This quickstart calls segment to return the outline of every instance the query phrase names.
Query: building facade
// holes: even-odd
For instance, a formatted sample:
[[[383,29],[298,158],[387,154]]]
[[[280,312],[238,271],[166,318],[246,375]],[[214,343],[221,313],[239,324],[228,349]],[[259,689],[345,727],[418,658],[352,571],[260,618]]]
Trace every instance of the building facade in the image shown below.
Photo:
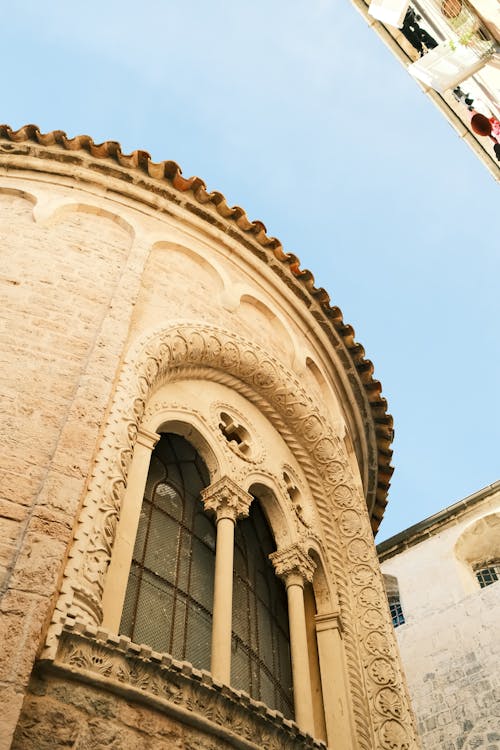
[[[356,8],[448,121],[458,135],[473,151],[486,167],[496,181],[500,181],[500,6],[495,0],[395,0],[352,0]]]
[[[4,293],[2,340],[5,409],[1,519],[1,747],[22,750],[63,747],[162,750],[169,748],[314,748],[406,750],[419,747],[372,539],[385,507],[391,467],[392,420],[363,349],[329,297],[265,229],[196,178],[185,179],[174,162],[153,163],[144,151],[125,156],[114,141],[98,145],[86,136],[69,139],[60,130],[44,135],[33,125],[16,131],[0,126],[0,203]]]
[[[500,749],[500,645],[498,641],[498,624],[500,620],[500,522],[500,481],[482,490],[378,545],[379,554],[391,610],[424,750],[473,750],[477,748]]]

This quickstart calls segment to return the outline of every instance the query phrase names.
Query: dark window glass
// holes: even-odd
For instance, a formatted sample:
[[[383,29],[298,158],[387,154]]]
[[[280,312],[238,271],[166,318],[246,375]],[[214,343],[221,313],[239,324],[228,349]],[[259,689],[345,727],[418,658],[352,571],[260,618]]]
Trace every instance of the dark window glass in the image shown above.
[[[216,537],[214,524],[204,513],[200,495],[201,489],[209,485],[209,477],[205,465],[193,447],[183,437],[164,433],[153,452],[140,517],[120,628],[120,632],[130,637],[134,642],[147,644],[157,651],[170,653],[176,658],[189,661],[198,668],[210,669],[213,587]]]
[[[479,582],[481,589],[491,584],[500,579],[500,563],[493,563],[488,566],[476,570],[476,575]]]
[[[391,596],[389,599],[389,606],[392,619],[393,626],[397,627],[400,625],[405,623],[405,620],[400,601],[398,597]]]
[[[245,690],[253,697],[282,712],[285,716],[293,718],[293,701],[286,590],[284,586],[276,576],[268,555],[275,550],[274,539],[257,500],[252,503],[249,517],[238,522],[235,529],[235,551],[233,581],[232,668],[231,683],[235,688]]]

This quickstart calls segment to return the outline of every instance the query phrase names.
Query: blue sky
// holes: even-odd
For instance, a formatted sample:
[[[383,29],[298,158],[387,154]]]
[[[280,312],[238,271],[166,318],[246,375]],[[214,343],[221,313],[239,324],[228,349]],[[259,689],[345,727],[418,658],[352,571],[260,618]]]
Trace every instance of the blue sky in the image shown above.
[[[499,387],[500,353],[498,329],[500,258],[498,185],[347,0],[255,0],[251,3],[195,0],[123,2],[41,3],[27,0],[10,8],[3,29],[2,121],[15,128],[32,121],[44,131],[61,128],[71,136],[86,132],[97,141],[118,140],[126,152],[141,147],[157,159],[177,160],[186,176],[195,174],[258,219],[313,271],[317,284],[325,287],[373,361],[395,421],[394,474],[387,511],[377,542],[498,479],[500,415]]]

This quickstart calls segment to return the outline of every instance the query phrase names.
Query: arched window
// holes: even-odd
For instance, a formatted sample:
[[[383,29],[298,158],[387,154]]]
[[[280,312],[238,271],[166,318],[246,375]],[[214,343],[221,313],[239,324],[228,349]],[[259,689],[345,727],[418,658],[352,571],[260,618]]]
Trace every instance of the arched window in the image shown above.
[[[210,665],[215,547],[216,534],[214,524],[204,512],[200,496],[201,489],[208,486],[210,480],[206,467],[194,448],[182,437],[172,434],[163,434],[152,455],[140,517],[121,621],[120,631],[138,643],[144,643],[161,652],[168,652],[176,658],[190,661],[194,666],[208,670]]]
[[[289,637],[287,600],[285,587],[276,576],[268,555],[277,549],[269,527],[257,499],[251,505],[249,517],[238,522],[235,531],[234,567],[233,576],[232,666],[231,683],[236,688],[245,690],[254,698],[290,717],[294,716]]]
[[[405,623],[405,618],[402,607],[400,597],[398,582],[397,578],[395,576],[384,574],[383,577],[384,585],[386,590],[393,627],[397,627]]]

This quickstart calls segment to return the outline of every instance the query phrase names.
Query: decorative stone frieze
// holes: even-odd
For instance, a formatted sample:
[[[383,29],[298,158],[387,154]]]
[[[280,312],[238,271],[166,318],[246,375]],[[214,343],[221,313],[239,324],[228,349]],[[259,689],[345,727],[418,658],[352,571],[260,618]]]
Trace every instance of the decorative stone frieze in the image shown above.
[[[268,708],[261,702],[254,700],[247,694],[216,682],[208,672],[195,669],[192,665],[155,652],[146,646],[137,646],[124,636],[112,636],[102,629],[69,619],[63,627],[55,659],[44,664],[59,675],[67,675],[74,682],[94,684],[112,694],[125,698],[131,703],[144,704],[206,734],[207,738],[218,737],[232,747],[242,750],[325,750],[324,744],[301,731],[295,722],[284,718],[280,712]]]
[[[282,550],[272,553],[270,557],[275,569],[276,575],[282,579],[286,585],[290,585],[292,581],[295,583],[299,582],[301,586],[306,582],[312,582],[313,577],[316,566],[314,562],[300,544],[294,544]]]
[[[214,484],[202,490],[202,498],[205,511],[214,513],[218,521],[223,518],[228,518],[235,522],[241,518],[247,517],[253,498],[250,494],[243,490],[230,478],[224,476]]]

